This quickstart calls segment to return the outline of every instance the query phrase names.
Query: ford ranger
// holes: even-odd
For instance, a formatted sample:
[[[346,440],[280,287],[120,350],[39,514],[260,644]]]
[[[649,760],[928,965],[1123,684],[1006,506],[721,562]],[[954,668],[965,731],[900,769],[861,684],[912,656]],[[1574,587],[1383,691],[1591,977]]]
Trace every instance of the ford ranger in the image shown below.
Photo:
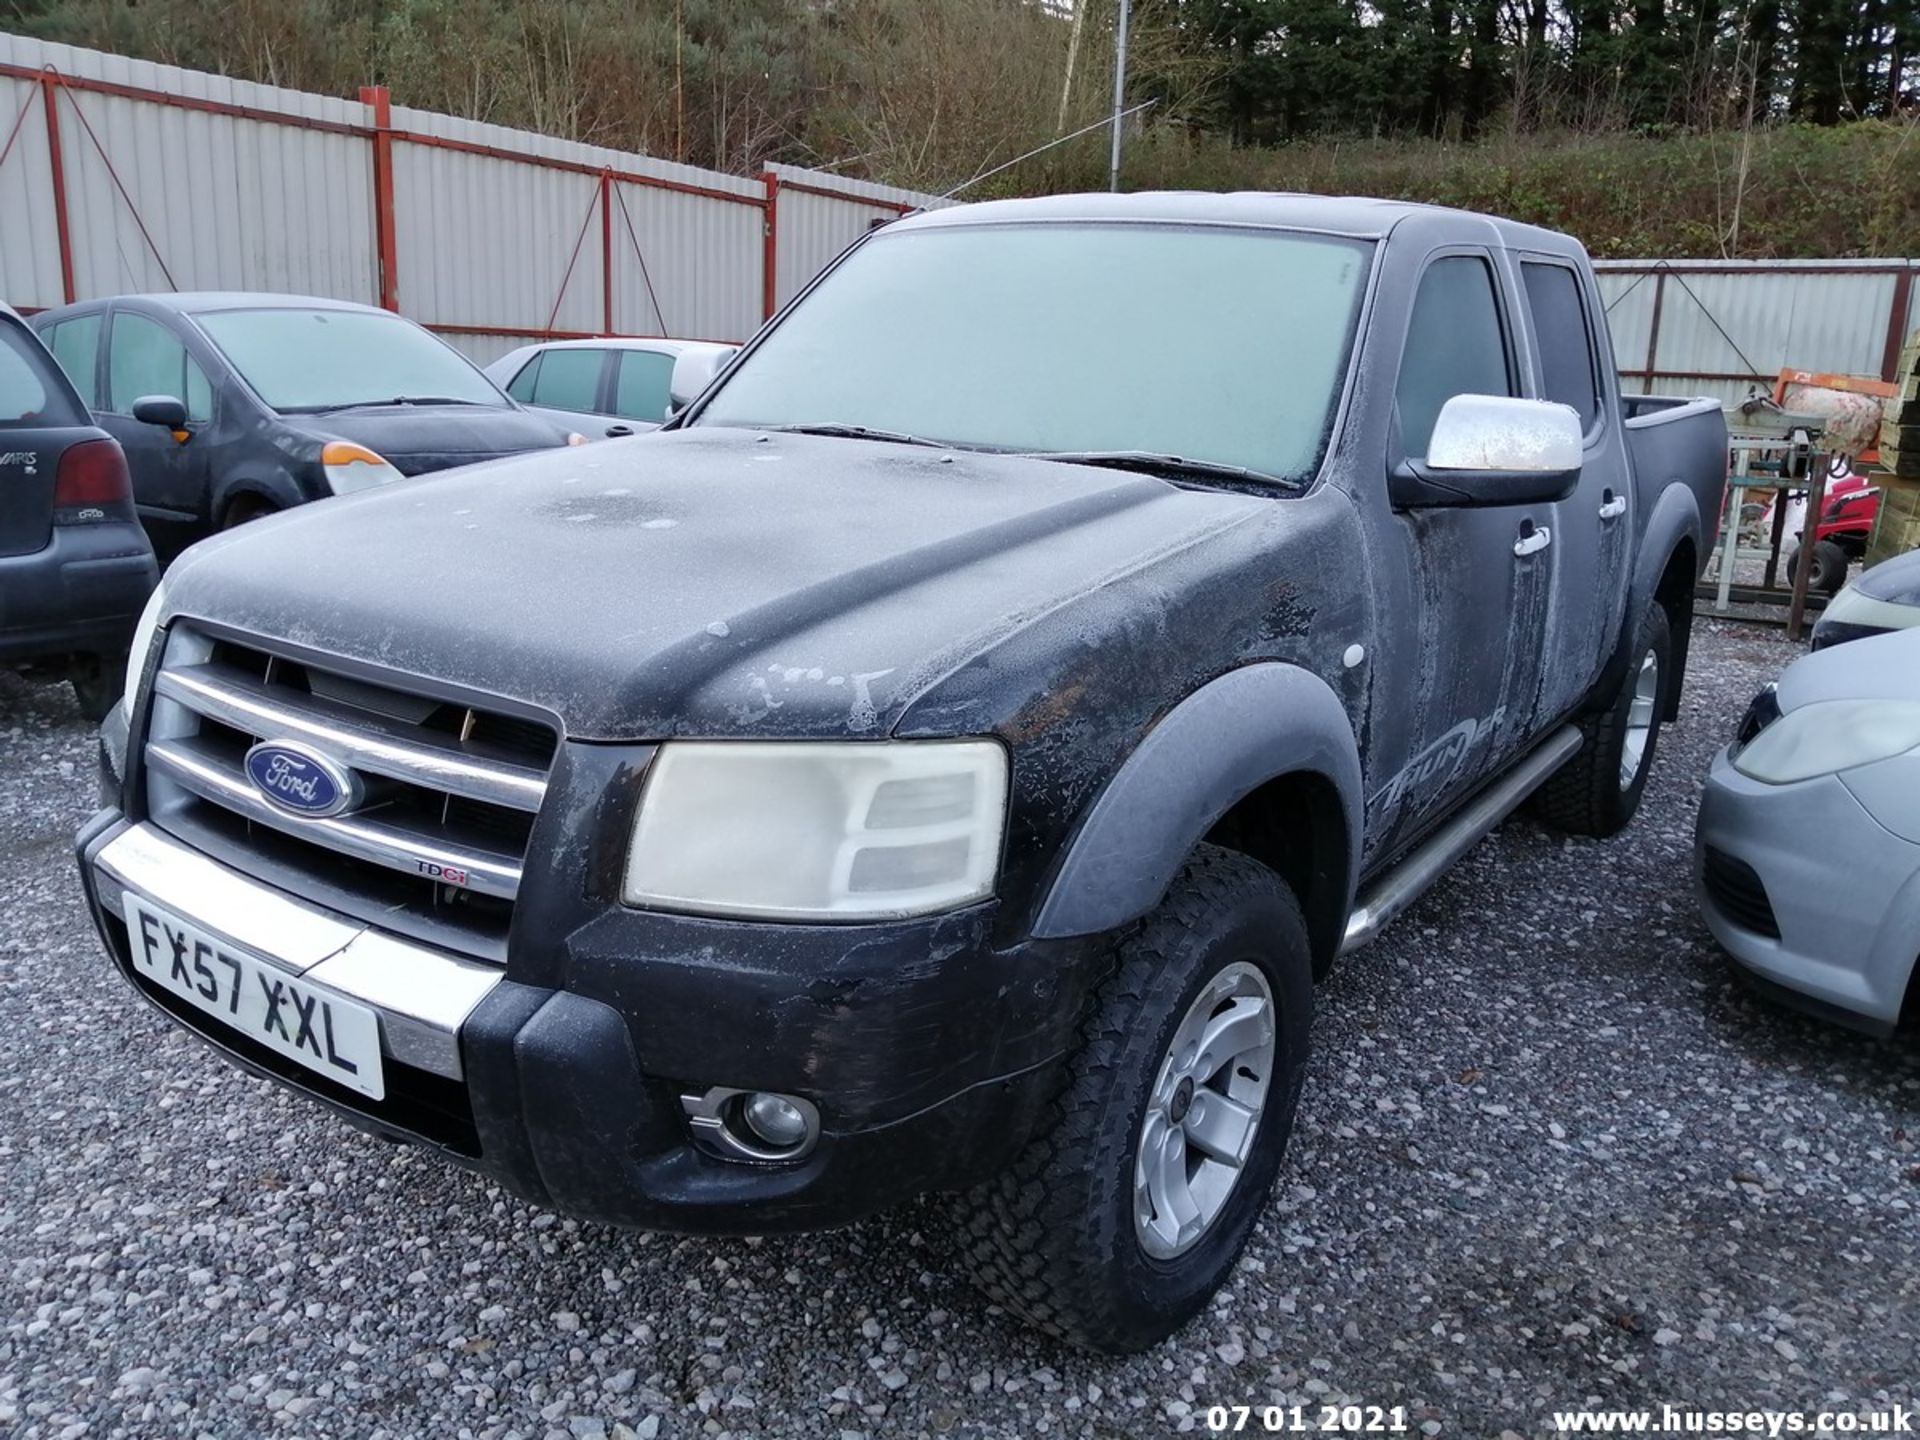
[[[244,1068],[298,1090],[364,1128],[435,1149],[539,1204],[607,1223],[717,1234],[831,1227],[923,1192],[951,1192],[966,1262],[993,1299],[1062,1339],[1109,1351],[1151,1345],[1204,1305],[1248,1240],[1282,1161],[1306,1064],[1315,984],[1523,801],[1567,832],[1605,836],[1632,818],[1686,668],[1691,593],[1718,520],[1726,437],[1714,402],[1622,397],[1588,258],[1569,237],[1474,214],[1361,199],[1191,194],[1002,201],[915,215],[868,235],[807,288],[656,435],[511,459],[306,507],[196,545],[169,575],[137,635],[107,806],[77,840],[97,929],[133,989]]]

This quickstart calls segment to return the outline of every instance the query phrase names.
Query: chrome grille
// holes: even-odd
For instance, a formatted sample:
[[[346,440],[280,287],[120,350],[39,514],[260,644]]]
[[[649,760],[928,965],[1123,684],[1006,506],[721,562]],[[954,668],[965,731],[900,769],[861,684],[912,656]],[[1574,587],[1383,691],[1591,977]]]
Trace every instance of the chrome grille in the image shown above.
[[[145,752],[148,806],[155,823],[257,877],[307,892],[363,920],[500,959],[535,814],[541,805],[558,739],[552,727],[537,720],[421,693],[400,676],[371,681],[177,625],[155,679]],[[345,814],[320,819],[289,814],[264,798],[244,768],[248,749],[262,741],[297,742],[327,755],[359,776],[365,797]]]

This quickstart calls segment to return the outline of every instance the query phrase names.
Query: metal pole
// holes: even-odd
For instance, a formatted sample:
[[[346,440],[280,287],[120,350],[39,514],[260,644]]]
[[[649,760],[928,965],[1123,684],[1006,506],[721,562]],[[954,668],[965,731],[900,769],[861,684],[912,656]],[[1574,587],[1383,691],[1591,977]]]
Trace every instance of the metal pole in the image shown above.
[[[1116,60],[1113,102],[1109,190],[1118,193],[1120,175],[1129,18],[1130,0],[1119,0],[1118,20],[1116,40]],[[1086,4],[1089,0],[1077,0],[1081,4]]]

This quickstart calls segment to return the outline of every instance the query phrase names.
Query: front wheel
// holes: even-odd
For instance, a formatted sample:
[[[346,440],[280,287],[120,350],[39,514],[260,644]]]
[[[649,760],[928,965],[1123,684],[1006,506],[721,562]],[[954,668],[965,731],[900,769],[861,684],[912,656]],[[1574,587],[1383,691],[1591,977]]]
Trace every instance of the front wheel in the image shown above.
[[[242,494],[232,498],[221,515],[220,530],[231,530],[278,512],[278,507],[262,497],[250,494]]]
[[[1083,1348],[1115,1354],[1143,1349],[1170,1334],[1203,1307],[1228,1276],[1262,1211],[1285,1149],[1305,1068],[1313,998],[1309,942],[1296,898],[1273,871],[1238,853],[1202,845],[1178,876],[1159,907],[1115,948],[1115,969],[1095,997],[1050,1126],[1005,1172],[958,1200],[967,1265],[988,1296],[1035,1326]]]
[[[68,678],[83,717],[94,724],[103,721],[122,697],[127,659],[125,655],[86,654],[73,657],[69,663]]]
[[[1568,833],[1604,837],[1624,829],[1637,811],[1653,761],[1672,672],[1672,639],[1666,613],[1656,602],[1649,602],[1637,625],[1632,659],[1609,709],[1582,722],[1583,747],[1535,793],[1533,810],[1547,823]]]

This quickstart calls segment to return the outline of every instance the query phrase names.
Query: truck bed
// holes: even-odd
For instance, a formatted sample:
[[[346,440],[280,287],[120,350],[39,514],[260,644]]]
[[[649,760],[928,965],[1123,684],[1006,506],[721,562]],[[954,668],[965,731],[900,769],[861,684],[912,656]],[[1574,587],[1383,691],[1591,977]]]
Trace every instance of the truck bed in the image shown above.
[[[1702,557],[1711,552],[1716,540],[1725,489],[1727,434],[1722,404],[1709,396],[1697,398],[1623,394],[1621,398],[1626,446],[1641,499],[1656,497],[1669,485],[1678,482],[1688,485],[1695,495],[1703,528]]]

